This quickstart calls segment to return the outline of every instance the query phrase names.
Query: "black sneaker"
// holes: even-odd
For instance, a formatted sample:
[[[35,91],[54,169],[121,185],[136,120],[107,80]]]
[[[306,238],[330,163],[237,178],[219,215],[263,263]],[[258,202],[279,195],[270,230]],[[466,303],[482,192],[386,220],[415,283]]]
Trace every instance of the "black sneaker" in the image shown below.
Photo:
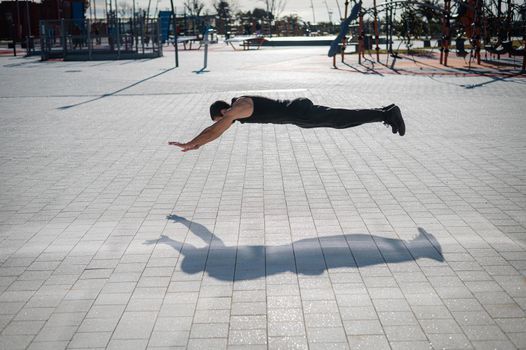
[[[395,107],[394,103],[389,105],[381,108],[380,110],[381,110],[386,113],[387,116],[386,116],[384,121],[383,122],[386,127],[391,127],[392,129],[392,133],[395,134],[398,132],[399,125],[395,121],[393,117],[393,115],[390,111],[391,109]]]
[[[393,134],[397,133],[401,136],[405,136],[405,124],[400,111],[399,107],[393,104],[386,107],[382,108],[387,114],[386,119],[384,122],[387,126],[391,126]]]
[[[399,106],[395,106],[388,111],[391,113],[392,117],[391,117],[394,123],[397,124],[398,133],[401,137],[405,135],[405,123],[402,116]]]

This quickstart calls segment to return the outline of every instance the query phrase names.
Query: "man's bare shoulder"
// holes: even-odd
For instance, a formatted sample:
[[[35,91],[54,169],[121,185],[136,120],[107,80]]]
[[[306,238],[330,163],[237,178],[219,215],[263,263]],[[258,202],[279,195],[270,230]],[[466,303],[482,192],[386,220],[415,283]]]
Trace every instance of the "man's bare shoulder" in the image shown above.
[[[242,104],[247,104],[253,106],[253,101],[251,97],[245,96],[241,96],[236,99],[233,105],[239,104],[244,105]]]
[[[251,116],[253,112],[253,108],[254,104],[252,98],[246,96],[242,96],[237,98],[230,109],[227,111],[226,116],[232,117],[234,119],[240,119],[247,118]]]

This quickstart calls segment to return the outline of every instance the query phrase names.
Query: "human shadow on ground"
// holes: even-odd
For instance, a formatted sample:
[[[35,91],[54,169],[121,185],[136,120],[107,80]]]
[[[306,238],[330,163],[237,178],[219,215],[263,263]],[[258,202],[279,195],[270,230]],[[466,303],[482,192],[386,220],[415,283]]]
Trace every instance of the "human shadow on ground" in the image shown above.
[[[422,228],[418,228],[419,233],[417,237],[409,241],[366,234],[349,234],[302,239],[288,244],[272,246],[268,245],[250,245],[226,246],[223,241],[201,224],[176,215],[168,215],[168,219],[185,225],[197,236],[209,245],[199,248],[187,243],[180,242],[163,235],[159,239],[147,240],[143,244],[165,244],[180,252],[183,261],[178,263],[183,272],[190,274],[205,272],[214,279],[229,281],[249,280],[282,273],[289,272],[306,275],[320,275],[329,269],[346,268],[356,268],[388,263],[392,264],[413,261],[423,258],[444,262],[441,246],[432,234],[428,233]]]

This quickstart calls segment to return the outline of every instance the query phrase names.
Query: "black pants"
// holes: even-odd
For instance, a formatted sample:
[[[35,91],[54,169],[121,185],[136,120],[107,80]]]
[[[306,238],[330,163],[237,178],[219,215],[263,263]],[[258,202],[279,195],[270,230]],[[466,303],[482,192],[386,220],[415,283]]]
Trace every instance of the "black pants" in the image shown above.
[[[381,109],[358,109],[354,110],[338,108],[334,108],[318,105],[314,105],[308,98],[298,98],[290,102],[289,106],[292,118],[291,123],[303,128],[327,127],[341,129],[353,127],[361,125],[365,123],[380,122],[385,121],[389,113]]]

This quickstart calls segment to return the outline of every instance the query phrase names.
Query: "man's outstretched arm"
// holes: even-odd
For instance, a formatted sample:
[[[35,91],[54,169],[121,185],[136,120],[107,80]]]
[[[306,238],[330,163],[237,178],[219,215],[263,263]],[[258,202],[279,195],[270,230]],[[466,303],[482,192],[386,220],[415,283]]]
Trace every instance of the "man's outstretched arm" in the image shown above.
[[[214,124],[204,129],[201,133],[188,143],[173,142],[169,142],[170,145],[181,147],[183,152],[197,149],[203,145],[214,140],[223,134],[232,124],[235,120],[249,117],[253,111],[253,101],[249,98],[239,97],[230,109],[228,109],[222,118]]]
[[[224,117],[211,126],[203,130],[200,134],[190,141],[186,143],[174,142],[169,142],[169,145],[174,145],[180,147],[182,150],[184,152],[197,149],[203,145],[208,143],[214,140],[220,136],[231,126],[235,119],[236,118],[230,117]]]

